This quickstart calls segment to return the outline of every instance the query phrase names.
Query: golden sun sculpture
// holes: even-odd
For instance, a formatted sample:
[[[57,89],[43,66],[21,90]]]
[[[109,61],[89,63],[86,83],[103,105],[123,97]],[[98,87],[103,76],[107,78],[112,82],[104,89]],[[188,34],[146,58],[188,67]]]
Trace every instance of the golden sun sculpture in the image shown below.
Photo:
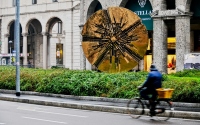
[[[96,12],[88,19],[83,28],[82,33],[82,46],[85,56],[91,64],[98,68],[100,71],[112,73],[127,71],[131,70],[138,64],[140,60],[142,60],[146,52],[148,44],[148,33],[145,26],[142,24],[141,20],[138,15],[131,11],[125,8],[119,7],[110,7],[106,10],[100,10]]]

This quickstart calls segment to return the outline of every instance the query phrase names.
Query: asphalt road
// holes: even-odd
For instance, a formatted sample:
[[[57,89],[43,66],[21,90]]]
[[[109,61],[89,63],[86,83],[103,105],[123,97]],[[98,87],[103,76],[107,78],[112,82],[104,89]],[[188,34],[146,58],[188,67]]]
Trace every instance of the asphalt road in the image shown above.
[[[0,125],[131,125],[135,124],[140,125],[173,125],[200,125],[200,120],[180,119],[175,119],[173,118],[166,122],[160,121],[156,119],[152,119],[149,117],[143,117],[139,119],[133,119],[129,116],[125,114],[111,113],[107,112],[103,112],[84,110],[73,109],[56,107],[37,105],[21,103],[5,101],[0,101]]]

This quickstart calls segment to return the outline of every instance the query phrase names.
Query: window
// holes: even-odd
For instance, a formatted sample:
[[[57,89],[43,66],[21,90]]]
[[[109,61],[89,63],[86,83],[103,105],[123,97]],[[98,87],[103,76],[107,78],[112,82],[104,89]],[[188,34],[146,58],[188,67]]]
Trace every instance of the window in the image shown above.
[[[13,0],[13,6],[16,6],[16,0]]]
[[[200,31],[199,30],[195,30],[194,33],[194,52],[199,52],[200,50]]]
[[[167,10],[172,10],[176,8],[175,1],[176,0],[166,0],[167,8]]]
[[[59,66],[59,65],[63,65],[63,44],[59,43],[56,43],[56,65]]]
[[[53,2],[58,2],[58,0],[53,0]]]
[[[58,34],[62,34],[62,22],[60,21],[58,21]]]
[[[37,4],[37,0],[32,0],[32,4]]]

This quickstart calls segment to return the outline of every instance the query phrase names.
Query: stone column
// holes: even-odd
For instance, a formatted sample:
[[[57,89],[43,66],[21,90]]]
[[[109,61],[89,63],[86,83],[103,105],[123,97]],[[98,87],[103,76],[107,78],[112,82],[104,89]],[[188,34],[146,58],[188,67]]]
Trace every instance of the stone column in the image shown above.
[[[85,8],[85,4],[86,4],[85,0],[81,0],[80,9],[80,25],[79,26],[80,30],[80,34],[81,34],[86,18],[85,20],[86,17],[85,15],[86,13],[84,12],[86,12],[84,8]],[[87,60],[85,56],[83,51],[81,41],[82,43],[82,35],[80,35],[80,52],[81,52],[80,55],[80,69],[86,70],[86,60]]]
[[[21,34],[23,35],[23,65],[27,66],[27,61],[28,63],[27,58],[27,35],[29,34],[26,33]]]
[[[5,34],[4,37],[4,41],[2,43],[2,53],[6,53],[6,54],[10,52],[8,52],[9,42],[8,44],[9,40],[8,41],[9,34]],[[15,42],[13,41],[12,40],[13,43],[12,44]]]
[[[175,20],[176,24],[176,71],[180,71],[184,69],[184,55],[189,53],[191,52],[190,37],[190,16],[181,16],[183,17],[179,16],[181,17],[176,17],[176,22]]]
[[[42,33],[43,37],[43,69],[47,69],[47,33],[45,32]]]
[[[142,61],[141,59],[139,62],[139,69],[140,71],[144,70],[144,57]]]
[[[86,70],[92,70],[92,66],[88,60],[86,58]]]
[[[81,41],[82,43],[82,37],[80,34],[80,69],[85,70],[86,70],[86,57],[84,56],[84,52],[83,51]],[[79,26],[81,32],[79,33],[81,34],[83,28],[83,24],[82,24],[80,25]]]
[[[167,73],[167,52],[168,54],[167,49],[167,27],[163,19],[162,21],[162,18],[154,18],[153,21],[153,27],[154,31],[153,36],[153,64],[155,64],[158,70],[162,73]]]

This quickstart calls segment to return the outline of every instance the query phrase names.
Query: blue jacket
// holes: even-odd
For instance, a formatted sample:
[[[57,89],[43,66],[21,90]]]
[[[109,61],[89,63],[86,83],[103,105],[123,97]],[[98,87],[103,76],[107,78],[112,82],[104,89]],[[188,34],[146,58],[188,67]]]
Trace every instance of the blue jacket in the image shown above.
[[[162,86],[162,75],[158,70],[154,70],[150,72],[149,72],[148,76],[145,82],[143,83],[142,88],[145,87],[147,87],[148,90],[154,90],[158,88],[161,88]]]

